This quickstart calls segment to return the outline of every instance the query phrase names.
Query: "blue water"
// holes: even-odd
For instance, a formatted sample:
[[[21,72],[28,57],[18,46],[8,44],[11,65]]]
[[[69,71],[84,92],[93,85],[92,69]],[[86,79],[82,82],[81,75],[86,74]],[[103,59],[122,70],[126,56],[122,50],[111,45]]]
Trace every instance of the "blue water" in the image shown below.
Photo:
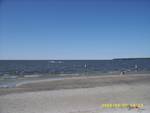
[[[138,71],[150,71],[150,58],[140,58],[136,59],[123,59],[105,60],[0,60],[0,76],[8,74],[9,75],[17,75],[21,76],[23,75],[42,74],[67,74],[79,73],[92,72],[108,73],[113,71],[117,71],[119,72],[124,70],[133,71],[137,70]]]

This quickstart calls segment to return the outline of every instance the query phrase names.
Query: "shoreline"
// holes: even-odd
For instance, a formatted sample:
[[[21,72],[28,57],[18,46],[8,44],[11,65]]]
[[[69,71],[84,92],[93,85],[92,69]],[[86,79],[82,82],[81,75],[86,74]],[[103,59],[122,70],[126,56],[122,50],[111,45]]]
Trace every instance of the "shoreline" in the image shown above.
[[[63,80],[57,80],[45,82],[46,81],[41,81],[37,83],[25,84],[18,86],[18,89],[23,89],[23,91],[19,90],[16,92],[11,92],[4,94],[0,96],[0,113],[56,113],[150,113],[150,81],[150,76],[148,75],[121,76],[115,75],[117,76],[105,77],[97,77],[67,78]],[[101,107],[102,104],[144,104],[144,107],[141,109],[130,109],[126,108],[122,109],[110,109]],[[39,86],[42,86],[40,90]],[[49,88],[46,91],[47,86]],[[31,88],[29,92],[29,88]]]
[[[150,81],[150,74],[134,74],[130,75],[112,75],[94,76],[86,76],[72,77],[68,77],[52,78],[44,79],[38,80],[40,79],[34,80],[28,80],[21,82],[16,83],[15,87],[5,88],[0,88],[0,96],[2,95],[6,95],[14,93],[20,93],[31,92],[46,91],[55,90],[66,89],[70,89],[87,88],[92,88],[97,87],[108,86],[120,84],[133,84],[139,82],[144,82],[146,83]]]

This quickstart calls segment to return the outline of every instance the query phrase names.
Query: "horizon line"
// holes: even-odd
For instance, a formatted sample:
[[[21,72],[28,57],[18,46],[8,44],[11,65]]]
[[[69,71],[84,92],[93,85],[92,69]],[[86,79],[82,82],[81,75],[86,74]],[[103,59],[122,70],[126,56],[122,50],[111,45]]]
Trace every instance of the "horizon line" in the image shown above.
[[[122,59],[149,59],[150,57],[121,57],[123,58],[117,57],[119,58],[115,58],[101,59],[0,59],[1,60],[109,60]]]

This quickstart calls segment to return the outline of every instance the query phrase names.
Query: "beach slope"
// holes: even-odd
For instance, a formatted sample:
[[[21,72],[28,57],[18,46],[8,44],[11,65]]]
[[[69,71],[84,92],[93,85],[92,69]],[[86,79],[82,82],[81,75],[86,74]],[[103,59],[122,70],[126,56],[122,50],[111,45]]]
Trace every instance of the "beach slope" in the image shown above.
[[[0,89],[1,94],[0,99],[0,113],[150,113],[150,79],[150,75],[129,75],[123,76],[117,75],[113,76],[89,77],[82,77],[68,78],[59,80],[49,81],[42,81],[20,85],[15,89],[8,91]],[[140,109],[118,108],[102,108],[101,105],[104,104],[112,104],[144,104],[144,107]]]

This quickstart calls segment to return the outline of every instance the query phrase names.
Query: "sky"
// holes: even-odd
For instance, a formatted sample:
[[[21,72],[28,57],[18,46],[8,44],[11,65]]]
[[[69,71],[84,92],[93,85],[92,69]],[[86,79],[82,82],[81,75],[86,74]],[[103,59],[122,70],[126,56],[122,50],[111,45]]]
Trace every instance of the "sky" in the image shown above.
[[[0,59],[15,60],[24,59],[22,60],[43,59],[43,60],[50,59],[102,59],[125,58],[131,58],[150,57],[150,0],[0,0]]]

